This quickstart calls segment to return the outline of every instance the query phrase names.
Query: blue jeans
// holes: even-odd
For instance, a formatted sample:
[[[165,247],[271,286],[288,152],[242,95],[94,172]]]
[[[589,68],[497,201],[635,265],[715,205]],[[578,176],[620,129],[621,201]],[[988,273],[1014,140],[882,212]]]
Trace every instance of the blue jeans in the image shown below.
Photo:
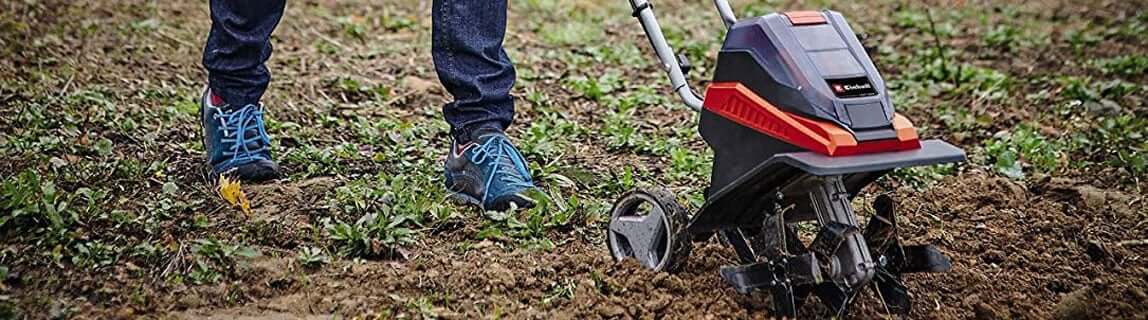
[[[432,55],[438,78],[455,100],[443,106],[444,119],[450,124],[454,138],[461,141],[469,141],[471,133],[477,130],[493,128],[504,130],[510,125],[514,116],[513,100],[509,93],[516,76],[514,68],[502,45],[506,27],[507,13],[507,0],[433,0]],[[209,75],[209,86],[224,102],[234,105],[258,104],[271,79],[266,63],[272,52],[270,36],[283,15],[286,0],[210,0],[212,27],[204,49],[203,64]]]

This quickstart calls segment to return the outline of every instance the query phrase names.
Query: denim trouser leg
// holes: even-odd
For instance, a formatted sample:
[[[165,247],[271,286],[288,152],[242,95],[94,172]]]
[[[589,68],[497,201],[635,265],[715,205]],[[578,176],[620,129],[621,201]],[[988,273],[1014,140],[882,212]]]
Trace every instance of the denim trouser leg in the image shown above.
[[[210,6],[212,25],[203,54],[203,64],[209,74],[209,87],[228,104],[240,106],[250,104],[258,104],[270,80],[270,75],[264,63],[270,56],[272,51],[270,36],[283,14],[286,0],[210,0]]]
[[[515,79],[514,68],[502,45],[507,19],[507,0],[435,0],[433,4],[432,55],[438,76],[443,85],[454,97],[454,101],[443,106],[444,119],[452,126],[452,135],[458,140],[469,140],[470,132],[483,127],[505,128],[510,125],[514,115],[513,101],[509,93]],[[270,36],[283,14],[285,0],[211,0],[212,27],[204,52],[203,64],[209,73],[209,86],[228,104],[241,105],[258,103],[270,80],[270,75],[264,63],[271,55]]]
[[[471,132],[481,127],[494,127],[502,131],[511,124],[514,114],[513,100],[509,93],[516,77],[514,68],[502,45],[507,23],[507,0],[434,0],[432,11],[433,24],[432,31],[432,55],[438,76],[444,87],[454,96],[454,101],[443,106],[444,119],[452,126],[452,135],[458,140],[465,141],[470,139]]]

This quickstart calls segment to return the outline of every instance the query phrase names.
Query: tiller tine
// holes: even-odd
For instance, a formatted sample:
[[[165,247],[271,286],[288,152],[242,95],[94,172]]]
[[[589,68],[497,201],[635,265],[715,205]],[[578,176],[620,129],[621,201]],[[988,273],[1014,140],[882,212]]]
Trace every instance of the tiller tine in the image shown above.
[[[894,274],[925,272],[945,272],[951,268],[951,261],[932,245],[916,245],[902,246],[899,241],[895,212],[895,205],[893,199],[885,194],[876,198],[873,204],[875,213],[866,226],[863,234],[869,246],[871,255],[878,258],[885,269]]]
[[[905,273],[932,272],[944,272],[951,269],[951,261],[931,245],[914,245],[912,246],[892,246],[882,258],[887,262],[884,267],[878,267],[873,285],[889,313],[894,314],[907,315],[911,308],[911,298],[900,276]]]
[[[907,315],[911,308],[911,298],[908,293],[907,288],[903,283],[899,275],[891,273],[883,268],[879,268],[874,278],[873,284],[879,297],[882,301],[887,311],[892,314]]]
[[[898,239],[894,200],[886,195],[881,195],[873,203],[875,214],[865,227],[864,236],[869,245],[870,253],[879,260],[877,272],[874,278],[873,286],[889,313],[904,315],[908,314],[911,308],[911,297],[901,279],[901,274],[923,272],[944,272],[951,269],[951,261],[933,245],[916,245],[902,246]]]
[[[853,290],[832,282],[826,282],[817,286],[814,292],[825,306],[829,309],[835,318],[842,318],[848,313],[848,308],[857,295],[860,290]]]
[[[778,285],[780,280],[773,271],[773,264],[769,262],[760,262],[753,264],[723,267],[720,270],[720,274],[723,280],[732,285],[735,290],[741,294],[747,294],[756,289]]]
[[[893,199],[886,195],[881,195],[876,198],[873,204],[875,215],[871,217],[862,234],[867,241],[870,252],[873,257],[881,256],[890,246],[896,246],[898,241]]]
[[[795,318],[797,311],[803,303],[805,299],[817,284],[823,282],[823,276],[815,256],[811,252],[797,256],[780,259],[770,262],[762,262],[739,266],[723,267],[720,271],[722,278],[728,283],[732,285],[737,292],[745,294],[758,289],[768,289],[772,296],[775,314],[785,317]]]
[[[949,271],[952,267],[951,260],[942,253],[933,245],[911,245],[909,246],[900,246],[898,250],[891,250],[885,254],[891,258],[889,270],[900,274],[909,273],[937,273]]]

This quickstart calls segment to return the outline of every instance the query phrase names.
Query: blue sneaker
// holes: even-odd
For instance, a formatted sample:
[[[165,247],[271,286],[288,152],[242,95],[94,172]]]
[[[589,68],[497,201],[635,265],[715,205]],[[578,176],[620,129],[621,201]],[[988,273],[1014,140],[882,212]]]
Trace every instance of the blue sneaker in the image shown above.
[[[504,211],[510,209],[512,203],[519,208],[529,208],[534,206],[536,202],[525,193],[535,188],[523,157],[504,134],[495,130],[477,134],[477,139],[462,145],[454,142],[445,162],[445,182],[447,188],[455,199],[461,202],[477,205],[486,210]]]
[[[279,166],[272,160],[270,152],[270,138],[265,128],[263,117],[263,106],[249,105],[238,108],[225,104],[208,89],[204,92],[201,102],[200,113],[208,164],[211,168],[213,180],[224,174],[243,181],[258,182],[279,178]]]

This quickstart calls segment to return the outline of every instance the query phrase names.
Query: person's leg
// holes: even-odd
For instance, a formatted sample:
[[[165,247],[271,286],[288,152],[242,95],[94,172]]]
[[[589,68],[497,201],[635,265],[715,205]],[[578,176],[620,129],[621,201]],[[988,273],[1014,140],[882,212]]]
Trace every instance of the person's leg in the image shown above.
[[[510,90],[515,80],[514,68],[502,45],[506,27],[507,11],[507,0],[435,0],[433,4],[432,54],[439,80],[455,99],[443,107],[444,118],[450,124],[453,143],[445,164],[446,187],[457,199],[478,205],[487,210],[503,210],[516,206],[520,208],[533,206],[535,202],[525,193],[534,188],[526,162],[503,132],[511,123],[515,112]]]
[[[242,180],[259,181],[278,178],[279,167],[272,159],[270,149],[270,138],[264,127],[263,110],[260,100],[270,81],[270,76],[265,64],[271,53],[270,36],[283,14],[286,0],[210,0],[212,25],[203,53],[203,65],[208,72],[208,87],[201,99],[201,115],[204,143],[213,177],[226,174]]]
[[[258,104],[270,80],[270,75],[265,64],[272,52],[270,36],[282,17],[285,6],[285,0],[211,0],[210,5],[212,24],[203,53],[203,65],[208,72],[209,86],[226,104],[241,106],[251,104]]]
[[[516,77],[514,67],[503,47],[507,15],[507,0],[434,0],[433,5],[432,54],[437,74],[444,87],[453,95],[454,100],[443,107],[444,118],[450,124],[453,137],[460,141],[470,141],[474,132],[481,128],[495,128],[501,131],[509,127],[514,115],[514,107],[510,91]]]

